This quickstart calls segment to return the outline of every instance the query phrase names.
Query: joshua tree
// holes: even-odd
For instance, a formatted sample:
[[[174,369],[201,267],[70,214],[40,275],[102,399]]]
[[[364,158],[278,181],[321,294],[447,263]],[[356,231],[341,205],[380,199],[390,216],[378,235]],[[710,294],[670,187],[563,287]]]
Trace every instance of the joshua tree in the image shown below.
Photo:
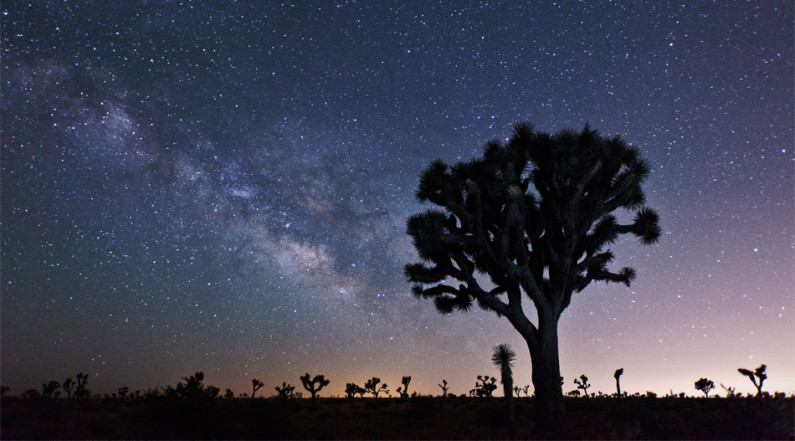
[[[328,385],[331,382],[322,375],[318,375],[310,380],[310,374],[306,373],[304,376],[300,377],[303,386],[306,390],[310,392],[312,401],[314,401],[317,393],[324,387]]]
[[[614,376],[614,377],[616,381],[617,392],[616,396],[621,398],[620,379],[620,378],[623,373],[623,368],[620,368],[615,371]]]
[[[757,396],[762,396],[762,389],[763,383],[767,376],[765,372],[766,368],[766,364],[762,364],[762,365],[755,369],[754,373],[748,369],[740,368],[738,370],[741,374],[747,376],[751,380],[753,384],[757,389]],[[760,381],[757,384],[756,378]]]
[[[437,384],[439,385],[437,386],[441,388],[443,393],[442,397],[446,399],[449,388],[446,379],[443,379],[442,384]]]
[[[55,380],[52,380],[47,383],[42,383],[42,396],[47,397],[53,397],[57,398],[60,393],[59,389],[61,386],[59,382]]]
[[[403,376],[401,382],[403,385],[403,387],[398,387],[396,391],[400,396],[402,398],[408,398],[408,386],[411,380],[411,376]]]
[[[501,375],[501,382],[503,389],[505,404],[506,421],[513,435],[515,431],[515,410],[512,391],[513,387],[512,368],[517,356],[508,344],[500,344],[493,348],[492,362],[500,369]]]
[[[234,393],[231,389],[227,388],[225,391],[224,399],[230,400],[234,398]]]
[[[617,282],[629,285],[636,272],[629,267],[613,273],[607,266],[614,256],[606,247],[623,234],[632,233],[645,245],[656,242],[660,234],[657,212],[643,207],[644,197],[641,185],[649,173],[649,164],[641,158],[637,149],[629,146],[621,139],[603,137],[586,125],[582,132],[563,131],[553,135],[537,132],[528,124],[518,124],[508,143],[489,142],[484,149],[483,157],[451,167],[437,159],[421,174],[417,198],[440,206],[408,218],[407,229],[422,262],[407,264],[405,271],[417,296],[434,299],[437,310],[445,314],[457,310],[468,311],[474,303],[507,319],[526,341],[531,355],[533,384],[535,388],[538,436],[543,437],[563,436],[565,413],[561,387],[558,344],[558,322],[563,311],[570,303],[573,293],[581,291],[593,281]],[[620,208],[635,212],[632,223],[621,225],[612,213]],[[534,324],[523,309],[522,295],[529,297],[539,320]],[[495,288],[484,288],[477,274],[488,275]]]
[[[274,388],[277,392],[279,398],[287,399],[288,398],[293,398],[293,394],[295,389],[295,387],[285,382],[284,381],[281,387],[277,386]]]
[[[727,393],[727,398],[732,398],[737,396],[735,387],[728,387],[720,383],[720,385]]]
[[[75,392],[75,398],[81,399],[88,398],[90,395],[89,391],[86,386],[88,379],[88,374],[82,373],[83,372],[76,374],[77,382]]]
[[[587,389],[592,386],[588,383],[588,377],[583,374],[584,375],[581,375],[579,379],[575,378],[574,383],[578,385],[577,387],[578,389],[582,389],[583,391],[584,398],[588,398],[588,394]]]
[[[713,381],[706,378],[701,378],[695,382],[695,389],[702,391],[705,395],[707,398],[709,393],[715,387]]]
[[[63,383],[62,386],[63,390],[67,393],[67,397],[68,399],[72,399],[72,393],[75,387],[75,383],[74,382],[71,378],[67,378]]]
[[[254,399],[255,395],[256,392],[264,386],[263,382],[257,379],[252,379],[252,390],[251,399]]]
[[[118,389],[118,395],[122,400],[126,399],[129,393],[129,387],[125,386]]]
[[[478,375],[474,391],[474,395],[478,397],[492,397],[493,392],[497,389],[496,382],[496,377],[484,376]]]
[[[388,394],[389,392],[387,389],[387,384],[382,384],[379,388],[378,384],[382,381],[378,377],[374,377],[366,381],[364,388],[366,391],[373,394],[374,398],[378,398],[379,393],[383,392]]]
[[[366,392],[364,389],[357,385],[353,383],[348,383],[347,382],[345,391],[348,399],[354,399],[356,394],[362,394],[362,396],[365,391]]]

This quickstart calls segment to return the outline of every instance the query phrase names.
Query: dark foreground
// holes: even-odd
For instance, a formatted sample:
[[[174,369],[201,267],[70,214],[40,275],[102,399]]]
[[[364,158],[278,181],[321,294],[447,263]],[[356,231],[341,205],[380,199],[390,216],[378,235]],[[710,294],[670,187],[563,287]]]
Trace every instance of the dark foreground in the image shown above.
[[[420,397],[409,399],[320,399],[314,405],[308,400],[250,399],[222,399],[193,402],[158,397],[135,400],[96,400],[74,401],[59,399],[25,400],[4,396],[1,409],[0,436],[4,439],[438,439],[508,439],[508,429],[503,425],[502,399]],[[567,437],[573,439],[795,439],[795,398],[642,398],[609,398],[567,399],[568,425]],[[517,399],[518,438],[533,438],[534,403],[532,398]]]

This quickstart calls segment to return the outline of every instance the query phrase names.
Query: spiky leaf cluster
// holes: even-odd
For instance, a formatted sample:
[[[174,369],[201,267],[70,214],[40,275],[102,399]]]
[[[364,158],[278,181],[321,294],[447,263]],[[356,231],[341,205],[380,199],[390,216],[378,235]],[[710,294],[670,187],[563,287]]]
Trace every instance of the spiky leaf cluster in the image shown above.
[[[657,212],[643,206],[644,196],[641,185],[649,173],[649,165],[641,158],[637,149],[628,145],[620,138],[604,138],[586,125],[582,132],[563,131],[553,135],[535,132],[529,124],[515,125],[513,137],[507,142],[490,141],[485,147],[483,157],[451,166],[436,160],[421,174],[417,196],[420,201],[433,203],[438,207],[409,217],[406,228],[422,261],[404,267],[415,295],[434,299],[437,309],[443,313],[468,309],[476,302],[484,308],[507,316],[520,300],[520,290],[531,298],[537,309],[551,309],[558,315],[569,304],[572,293],[580,291],[593,281],[620,282],[629,285],[636,273],[629,267],[612,272],[608,267],[614,256],[607,247],[622,234],[632,233],[644,244],[654,243],[660,235]],[[621,225],[612,213],[619,209],[635,212],[632,223]],[[477,275],[487,275],[495,287],[487,291],[480,286]],[[504,293],[508,294],[508,303],[497,298]]]

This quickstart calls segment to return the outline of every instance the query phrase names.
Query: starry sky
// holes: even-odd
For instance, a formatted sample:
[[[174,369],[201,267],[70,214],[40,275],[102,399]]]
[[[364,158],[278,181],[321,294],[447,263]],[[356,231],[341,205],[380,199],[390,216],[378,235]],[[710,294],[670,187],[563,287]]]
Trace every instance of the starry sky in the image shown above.
[[[477,157],[487,140],[508,138],[513,124],[527,120],[546,133],[590,124],[604,135],[620,135],[638,148],[653,167],[645,186],[648,205],[661,213],[660,243],[645,247],[629,236],[615,244],[616,266],[633,266],[639,274],[632,286],[593,284],[575,296],[559,323],[564,392],[575,388],[572,378],[586,373],[595,391],[614,392],[613,371],[623,367],[622,390],[698,394],[692,384],[702,376],[749,393],[754,387],[735,370],[768,364],[766,389],[795,393],[795,147],[793,143],[793,11],[792,2],[477,1],[160,2],[8,1],[2,4],[1,233],[1,381],[15,393],[85,371],[94,393],[172,385],[196,371],[205,372],[205,383],[250,393],[252,377],[265,382],[265,396],[284,380],[297,386],[302,373],[323,374],[332,381],[320,396],[341,395],[346,384],[378,375],[393,391],[405,374],[413,377],[410,390],[438,394],[442,378],[456,394],[469,392],[477,375],[498,375],[490,360],[493,345],[509,342],[518,354],[515,383],[531,384],[528,348],[506,320],[480,310],[441,317],[428,300],[414,299],[401,269],[417,257],[404,227],[407,217],[426,208],[414,199],[419,173],[436,157],[452,163]]]

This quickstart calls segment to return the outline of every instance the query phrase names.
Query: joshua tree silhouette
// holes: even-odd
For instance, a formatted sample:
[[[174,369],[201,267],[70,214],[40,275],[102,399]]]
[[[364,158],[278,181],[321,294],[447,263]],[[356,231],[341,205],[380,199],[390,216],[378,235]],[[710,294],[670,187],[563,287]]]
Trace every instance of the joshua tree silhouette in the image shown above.
[[[387,389],[387,384],[383,384],[379,387],[378,385],[381,381],[381,379],[377,377],[373,377],[366,381],[364,388],[369,393],[373,394],[374,398],[378,398],[378,395],[382,392],[389,394],[389,391]]]
[[[701,378],[695,382],[695,389],[702,391],[705,395],[707,398],[709,393],[715,387],[713,381],[706,378]]]
[[[445,380],[447,379],[443,379],[442,384],[438,384],[438,388],[439,386],[441,388],[443,393],[442,397],[445,398],[447,397],[448,390],[449,390],[447,381]]]
[[[278,397],[283,399],[292,398],[294,393],[295,387],[285,382],[284,381],[281,387],[277,386],[275,388]]]
[[[623,373],[623,368],[620,368],[615,371],[614,376],[616,383],[617,392],[616,395],[617,397],[621,397],[620,380],[620,378]]]
[[[328,385],[331,382],[322,375],[318,375],[310,380],[310,374],[306,373],[304,376],[300,377],[303,386],[306,390],[310,392],[312,401],[314,401],[318,392],[324,387]]]
[[[470,396],[484,397],[491,398],[493,393],[497,388],[496,383],[496,377],[484,376],[478,375],[476,383],[475,388],[470,391]]]
[[[81,372],[76,375],[77,381],[75,392],[75,397],[79,399],[87,399],[90,395],[89,391],[87,388],[88,374],[87,374]]]
[[[256,392],[264,386],[263,382],[257,379],[252,379],[252,390],[251,399],[254,399],[255,395]]]
[[[762,396],[762,389],[763,383],[767,376],[765,372],[766,368],[765,364],[760,365],[757,369],[753,372],[747,369],[742,368],[738,368],[738,372],[747,377],[751,380],[753,384],[757,389],[757,396]],[[757,384],[756,378],[760,381]]]
[[[735,393],[736,388],[734,387],[728,387],[720,383],[720,385],[727,393],[727,398],[733,398],[737,396],[736,391]]]
[[[579,379],[575,378],[574,383],[578,385],[577,387],[578,389],[582,389],[583,391],[584,398],[588,398],[588,394],[587,389],[592,386],[588,383],[588,377],[583,374],[584,375],[581,375]]]
[[[63,390],[67,393],[67,397],[68,399],[72,399],[72,393],[75,387],[75,383],[74,382],[71,378],[67,378],[63,383],[62,386]]]
[[[47,397],[53,397],[57,398],[60,394],[60,390],[59,390],[61,386],[59,382],[55,380],[52,380],[47,383],[42,383],[42,396]]]
[[[508,344],[500,344],[493,348],[492,362],[500,369],[505,403],[505,417],[513,438],[515,434],[515,409],[513,397],[513,383],[512,370],[513,364],[516,359],[515,353]]]
[[[517,124],[508,143],[492,141],[485,146],[483,157],[451,167],[437,159],[421,174],[417,198],[440,206],[409,217],[406,228],[422,261],[404,267],[416,296],[434,299],[438,312],[468,311],[475,302],[481,307],[506,317],[527,342],[531,354],[533,383],[535,387],[538,437],[558,437],[563,435],[565,412],[559,376],[558,322],[573,293],[581,291],[592,281],[619,282],[628,285],[636,274],[630,267],[613,273],[606,267],[614,256],[606,247],[622,234],[633,233],[644,245],[656,242],[660,234],[657,212],[643,207],[644,197],[641,185],[649,173],[649,165],[640,156],[638,150],[618,138],[603,137],[586,125],[582,132],[563,131],[553,135],[537,132],[528,124]],[[621,225],[611,213],[622,208],[636,212],[631,224]],[[522,293],[530,298],[537,312],[538,322],[534,324],[523,310]],[[475,272],[488,275],[495,287],[487,291],[480,284]],[[456,279],[460,284],[447,284]]]
[[[358,394],[362,395],[367,392],[365,390],[359,386],[353,383],[347,383],[345,392],[346,392],[348,400],[349,399],[351,399],[355,398],[355,395]]]
[[[408,398],[408,386],[411,380],[411,376],[403,376],[401,382],[403,384],[403,388],[399,387],[396,390],[400,397],[403,398]]]

